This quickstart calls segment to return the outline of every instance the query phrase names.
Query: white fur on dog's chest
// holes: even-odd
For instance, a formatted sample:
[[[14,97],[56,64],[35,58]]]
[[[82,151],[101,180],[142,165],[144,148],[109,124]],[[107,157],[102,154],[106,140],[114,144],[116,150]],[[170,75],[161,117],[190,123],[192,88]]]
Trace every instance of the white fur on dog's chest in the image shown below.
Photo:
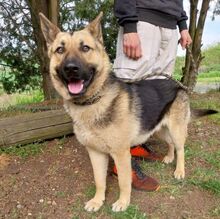
[[[74,126],[74,131],[76,135],[77,140],[83,145],[87,147],[91,147],[99,151],[106,152],[104,153],[109,153],[110,149],[110,147],[108,143],[105,139],[100,136],[102,136],[101,131],[102,133],[101,129],[100,131],[92,129],[91,129],[85,125],[76,123]]]
[[[90,139],[94,139],[95,136],[94,133],[91,132],[90,129],[89,129],[86,127],[82,125],[76,124],[74,126],[74,131],[78,140],[79,140],[81,144],[86,145],[92,140]]]

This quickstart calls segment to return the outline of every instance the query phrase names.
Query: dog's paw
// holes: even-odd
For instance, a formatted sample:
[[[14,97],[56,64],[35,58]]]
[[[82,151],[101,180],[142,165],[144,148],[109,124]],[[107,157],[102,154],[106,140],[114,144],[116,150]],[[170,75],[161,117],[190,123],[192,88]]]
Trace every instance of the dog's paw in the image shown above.
[[[185,175],[185,171],[183,170],[178,170],[176,169],[174,173],[174,177],[179,180],[182,179],[184,179]]]
[[[103,204],[103,201],[102,200],[98,200],[93,198],[94,199],[92,199],[86,203],[85,207],[83,208],[87,211],[92,212],[98,211]]]
[[[121,211],[125,211],[129,205],[129,201],[121,201],[120,199],[116,201],[112,206],[112,211],[117,212]]]
[[[166,155],[163,160],[164,163],[168,164],[173,162],[174,158],[175,157]]]

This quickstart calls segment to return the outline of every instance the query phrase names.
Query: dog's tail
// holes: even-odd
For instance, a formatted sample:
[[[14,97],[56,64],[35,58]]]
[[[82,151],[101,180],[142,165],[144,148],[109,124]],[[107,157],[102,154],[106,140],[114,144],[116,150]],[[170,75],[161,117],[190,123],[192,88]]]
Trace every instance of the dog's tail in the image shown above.
[[[191,116],[192,120],[205,116],[213,114],[219,113],[218,111],[210,109],[197,109],[191,108]]]

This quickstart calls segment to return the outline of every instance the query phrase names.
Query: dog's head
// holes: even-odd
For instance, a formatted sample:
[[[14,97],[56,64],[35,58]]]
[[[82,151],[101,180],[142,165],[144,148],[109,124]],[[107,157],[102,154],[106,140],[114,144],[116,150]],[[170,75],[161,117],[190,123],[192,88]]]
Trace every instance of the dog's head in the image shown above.
[[[53,24],[41,13],[40,14],[41,28],[47,43],[48,51],[48,55],[50,59],[50,72],[53,84],[60,95],[65,99],[70,99],[83,97],[83,98],[92,96],[102,87],[108,75],[110,67],[109,60],[104,48],[103,43],[102,32],[100,22],[102,15],[102,11],[93,21],[82,30],[70,33],[66,32],[61,32],[58,27]]]

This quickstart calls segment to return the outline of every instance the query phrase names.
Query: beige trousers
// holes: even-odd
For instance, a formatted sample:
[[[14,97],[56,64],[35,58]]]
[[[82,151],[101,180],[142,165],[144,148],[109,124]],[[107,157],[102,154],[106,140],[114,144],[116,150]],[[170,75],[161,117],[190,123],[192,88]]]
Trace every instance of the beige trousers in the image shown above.
[[[177,30],[170,29],[164,28],[159,27],[146,22],[139,21],[137,24],[137,31],[139,35],[141,43],[142,52],[142,56],[140,59],[136,60],[129,59],[123,52],[123,29],[124,28],[120,27],[118,35],[117,43],[117,47],[116,58],[114,62],[113,67],[115,73],[117,77],[124,78],[133,79],[137,79],[151,73],[164,73],[170,75],[172,75],[174,69],[177,50],[178,40],[178,34]]]

